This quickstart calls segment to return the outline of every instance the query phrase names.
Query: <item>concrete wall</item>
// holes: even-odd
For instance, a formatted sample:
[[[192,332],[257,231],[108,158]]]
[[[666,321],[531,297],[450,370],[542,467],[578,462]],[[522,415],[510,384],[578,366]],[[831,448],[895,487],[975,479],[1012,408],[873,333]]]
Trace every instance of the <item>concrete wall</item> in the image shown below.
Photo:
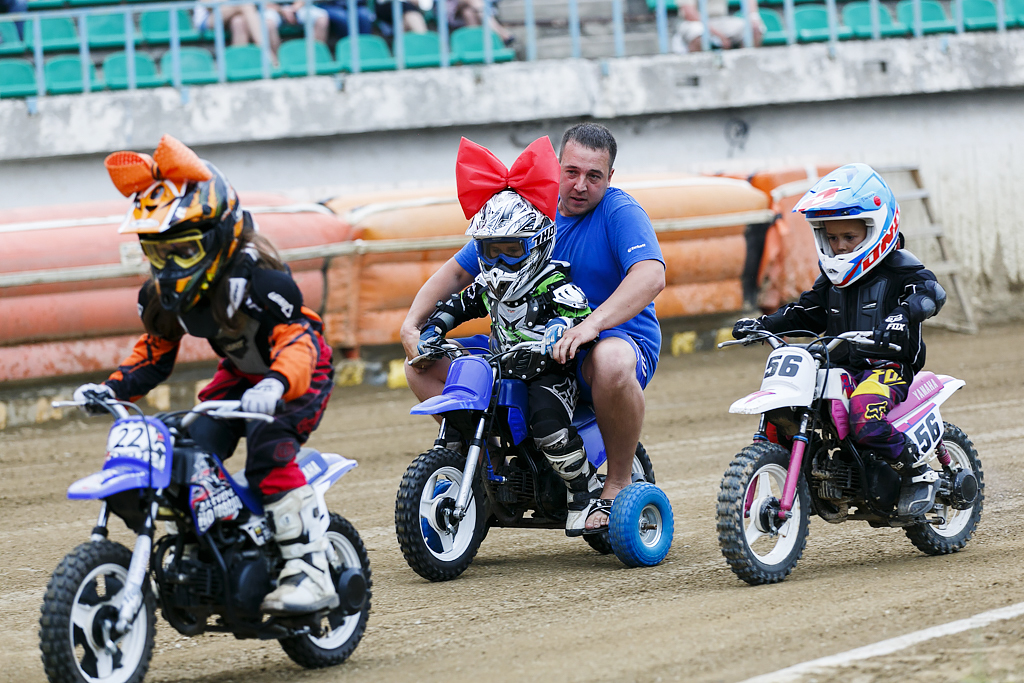
[[[748,169],[817,161],[919,164],[952,245],[982,310],[997,318],[1024,314],[1024,237],[1017,227],[1016,198],[1024,171],[1024,31],[842,44],[831,54],[826,44],[593,62],[568,60],[437,70],[196,87],[183,96],[173,89],[42,98],[34,115],[20,100],[0,103],[0,208],[117,197],[99,163],[107,152],[124,147],[150,151],[164,131],[176,135],[220,166],[241,190],[284,190],[301,199],[317,199],[344,192],[399,186],[432,186],[451,183],[458,139],[462,134],[490,147],[508,162],[535,137],[548,133],[556,143],[565,126],[584,117],[600,120],[613,129],[621,145],[617,165],[619,176],[657,171]],[[905,207],[906,222],[924,221],[911,207]]]

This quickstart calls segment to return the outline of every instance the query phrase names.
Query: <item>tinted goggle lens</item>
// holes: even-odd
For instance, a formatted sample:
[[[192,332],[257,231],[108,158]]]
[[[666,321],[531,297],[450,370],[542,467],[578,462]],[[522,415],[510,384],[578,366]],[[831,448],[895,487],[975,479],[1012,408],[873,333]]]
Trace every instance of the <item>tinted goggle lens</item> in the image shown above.
[[[198,233],[168,240],[141,240],[141,245],[144,253],[154,267],[160,269],[164,268],[171,259],[179,266],[185,268],[193,266],[202,260],[206,253],[203,243],[202,235]]]
[[[529,245],[525,239],[507,239],[495,240],[479,240],[478,247],[478,253],[487,265],[493,265],[501,261],[510,266],[517,265],[529,255]]]

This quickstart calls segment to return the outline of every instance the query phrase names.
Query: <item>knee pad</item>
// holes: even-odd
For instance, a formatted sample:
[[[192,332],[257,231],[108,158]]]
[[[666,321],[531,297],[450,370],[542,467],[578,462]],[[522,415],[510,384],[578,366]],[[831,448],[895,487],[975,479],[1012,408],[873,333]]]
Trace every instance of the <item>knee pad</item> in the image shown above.
[[[552,420],[541,420],[532,426],[533,439],[536,447],[545,453],[554,451],[563,448],[571,439],[575,434],[570,434],[570,428],[563,427],[558,421]]]
[[[873,374],[859,384],[851,395],[851,400],[853,397],[869,395],[881,397],[887,400],[891,400],[891,391],[889,386],[879,381]]]

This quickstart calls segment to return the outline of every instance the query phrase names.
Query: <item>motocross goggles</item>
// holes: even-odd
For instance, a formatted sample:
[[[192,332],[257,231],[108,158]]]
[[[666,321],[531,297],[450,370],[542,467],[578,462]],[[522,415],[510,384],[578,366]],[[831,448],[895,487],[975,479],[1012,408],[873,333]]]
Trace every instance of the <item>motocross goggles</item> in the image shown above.
[[[183,269],[189,269],[202,261],[207,256],[207,247],[206,243],[210,238],[211,233],[196,229],[192,229],[170,238],[160,240],[141,238],[140,241],[143,252],[155,269],[162,270],[172,261],[179,267]]]

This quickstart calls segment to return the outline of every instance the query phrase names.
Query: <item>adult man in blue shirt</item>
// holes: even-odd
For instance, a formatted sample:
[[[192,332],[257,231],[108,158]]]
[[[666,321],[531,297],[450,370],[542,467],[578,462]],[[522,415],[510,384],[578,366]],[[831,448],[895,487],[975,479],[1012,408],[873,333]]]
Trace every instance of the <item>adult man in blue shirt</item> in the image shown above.
[[[650,219],[636,201],[622,190],[609,187],[617,148],[613,135],[602,125],[582,122],[566,131],[561,143],[559,197],[555,246],[552,258],[570,262],[572,281],[583,289],[594,310],[584,322],[567,331],[553,349],[552,356],[561,363],[576,356],[581,345],[598,338],[598,344],[581,353],[578,372],[584,396],[592,399],[608,457],[608,472],[601,498],[609,501],[631,482],[632,461],[643,423],[645,406],[643,389],[654,374],[661,343],[660,329],[654,313],[653,299],[665,287],[665,266]],[[474,244],[470,243],[439,269],[420,289],[402,326],[401,339],[409,359],[416,356],[421,326],[439,301],[468,286],[479,271]],[[439,362],[425,368],[405,367],[409,386],[420,400],[442,393],[448,362]],[[607,512],[594,512],[585,523],[589,531],[607,525]]]

